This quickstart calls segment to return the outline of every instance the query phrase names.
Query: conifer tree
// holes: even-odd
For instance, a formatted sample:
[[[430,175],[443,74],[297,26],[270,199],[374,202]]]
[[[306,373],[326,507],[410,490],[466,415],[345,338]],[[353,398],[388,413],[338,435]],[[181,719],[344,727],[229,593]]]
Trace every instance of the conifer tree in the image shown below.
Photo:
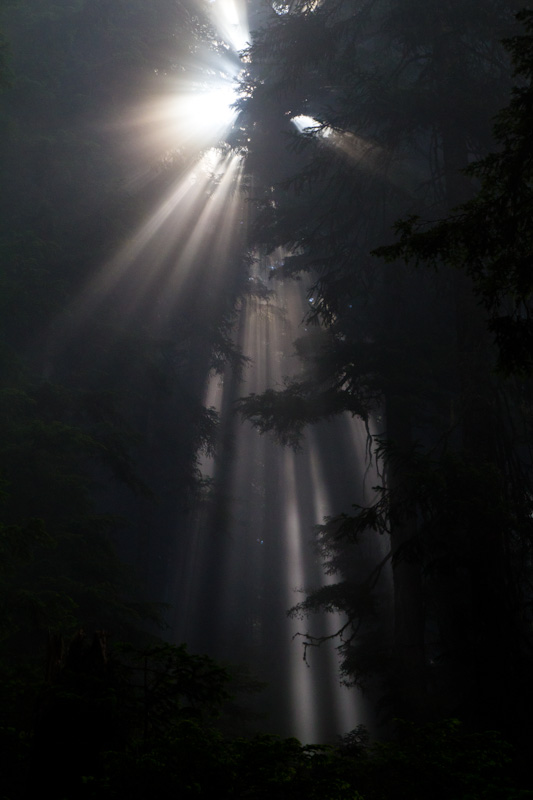
[[[478,720],[486,715],[495,682],[507,688],[497,715],[499,724],[510,723],[504,706],[518,706],[512,678],[517,655],[513,625],[520,615],[509,579],[513,558],[509,552],[510,520],[515,512],[523,516],[524,472],[515,472],[518,442],[508,433],[512,422],[504,410],[510,394],[491,375],[491,351],[470,281],[446,268],[434,273],[375,261],[368,252],[388,238],[391,221],[402,213],[442,214],[470,196],[475,189],[461,169],[490,146],[490,117],[505,99],[510,78],[506,55],[499,40],[513,29],[508,3],[370,3],[292,7],[263,30],[249,52],[253,70],[244,111],[261,125],[272,125],[272,107],[287,119],[304,113],[315,119],[314,128],[295,138],[302,167],[259,199],[257,239],[267,247],[282,243],[293,249],[283,274],[310,274],[311,318],[321,323],[322,329],[297,345],[304,360],[302,376],[282,391],[244,399],[241,412],[262,430],[271,430],[288,443],[310,422],[345,410],[368,421],[374,413],[384,414],[385,424],[377,443],[386,478],[372,507],[327,522],[319,536],[342,575],[354,553],[339,557],[345,541],[359,541],[364,532],[377,530],[390,536],[394,591],[394,633],[391,649],[396,712],[416,717],[452,712]],[[355,627],[361,621],[360,610],[353,603],[354,579],[338,584],[335,596],[313,595],[298,608],[303,611],[334,607],[347,612]],[[251,128],[250,164],[262,166]],[[357,659],[349,660],[350,647],[344,647],[346,669],[357,675]],[[488,667],[486,655],[492,644],[493,654]]]

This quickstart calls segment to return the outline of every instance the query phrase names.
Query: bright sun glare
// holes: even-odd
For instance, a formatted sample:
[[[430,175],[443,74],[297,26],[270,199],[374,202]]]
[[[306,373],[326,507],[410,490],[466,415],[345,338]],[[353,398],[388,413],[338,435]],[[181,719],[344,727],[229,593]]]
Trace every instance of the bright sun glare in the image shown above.
[[[217,147],[226,136],[235,121],[237,113],[233,106],[238,96],[238,80],[241,69],[240,54],[250,40],[245,0],[213,0],[209,4],[210,17],[217,36],[220,49],[201,56],[197,65],[191,70],[185,68],[166,75],[156,75],[148,98],[137,107],[123,114],[118,126],[123,132],[123,142],[131,158],[135,160],[140,172],[150,163],[173,152],[180,152],[191,158],[211,147]]]
[[[321,123],[309,116],[303,115],[299,115],[291,118],[291,122],[295,126],[299,133],[311,133],[314,131],[319,131],[321,138],[328,138],[332,133],[332,129],[326,126],[321,128]]]
[[[181,289],[200,265],[205,264],[222,275],[224,258],[232,247],[231,236],[237,241],[243,234],[246,215],[241,194],[236,190],[242,177],[242,158],[222,146],[238,114],[232,106],[237,98],[240,64],[239,53],[249,38],[245,0],[214,0],[209,5],[211,19],[221,47],[190,70],[184,69],[171,74],[154,76],[153,91],[144,103],[123,116],[119,124],[126,155],[131,166],[131,186],[142,183],[158,172],[153,163],[183,163],[183,169],[176,168],[176,179],[153,210],[127,240],[121,250],[105,264],[80,301],[79,321],[110,292],[121,286],[129,296],[129,313],[135,314],[148,291],[158,291],[171,303],[177,303]],[[170,272],[166,267],[172,252],[175,266]]]
[[[235,120],[237,113],[233,106],[237,98],[236,76],[224,75],[219,75],[203,86],[191,86],[190,92],[179,94],[175,99],[175,112],[176,120],[181,130],[185,129],[188,135],[193,135],[196,140],[210,139],[214,142],[223,137]]]
[[[244,4],[238,0],[210,0],[211,12],[211,18],[223,40],[230,46],[233,51],[237,53],[243,50],[247,45],[249,41],[249,32],[246,16],[246,10]]]
[[[236,57],[246,47],[250,37],[248,26],[246,6],[243,0],[211,0],[209,7],[211,20],[229,54],[234,57],[214,56],[214,64],[201,84],[195,81],[177,91],[172,101],[173,109],[169,109],[169,113],[175,117],[178,127],[177,135],[186,138],[193,137],[203,148],[208,140],[215,146],[229,129],[235,120],[237,113],[233,107],[238,95],[237,82],[240,70],[239,61]]]

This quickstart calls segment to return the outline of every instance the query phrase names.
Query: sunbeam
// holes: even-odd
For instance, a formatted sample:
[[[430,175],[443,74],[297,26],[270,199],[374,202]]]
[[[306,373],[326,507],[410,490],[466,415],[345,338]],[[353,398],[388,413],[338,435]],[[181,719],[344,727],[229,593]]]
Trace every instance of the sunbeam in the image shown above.
[[[331,131],[329,128],[321,129],[321,124],[315,119],[306,115],[298,115],[290,119],[292,123],[300,133],[309,133],[320,130],[321,136],[328,136]]]
[[[303,660],[302,632],[328,636],[341,625],[339,616],[304,621],[287,617],[287,610],[301,599],[299,591],[328,583],[310,543],[312,528],[335,509],[339,501],[346,504],[360,478],[365,455],[364,431],[361,440],[346,435],[356,423],[348,418],[325,424],[320,433],[310,435],[299,453],[283,449],[229,415],[230,434],[223,435],[217,458],[202,461],[202,468],[213,480],[214,496],[211,508],[199,517],[195,533],[183,556],[176,584],[175,632],[201,649],[213,648],[221,657],[249,663],[269,683],[267,704],[273,714],[270,722],[278,732],[295,735],[304,741],[314,741],[351,728],[366,717],[363,697],[338,684],[338,657],[332,645],[310,653],[307,662]],[[205,389],[205,403],[224,413],[236,397],[251,392],[259,393],[269,386],[282,385],[284,375],[295,374],[300,365],[291,345],[305,310],[305,290],[290,282],[277,285],[276,297],[251,295],[244,304],[239,325],[239,345],[250,360],[243,384],[235,385],[230,374],[211,377]],[[267,258],[257,256],[251,279],[264,282],[274,261],[284,258],[281,252]],[[347,469],[347,458],[339,466],[332,443],[340,440],[349,453],[354,469]],[[203,605],[205,617],[197,613]]]
[[[203,71],[158,77],[152,95],[138,106],[126,112],[118,126],[124,137],[124,144],[131,157],[150,162],[167,152],[180,151],[190,156],[222,141],[236,118],[236,112],[232,106],[237,98],[237,80],[240,70],[239,66],[225,57],[213,54],[213,60]]]
[[[308,136],[317,135],[321,141],[340,152],[359,168],[368,173],[383,176],[391,185],[399,187],[403,191],[409,191],[414,194],[423,181],[424,175],[419,165],[405,162],[392,156],[384,147],[351,132],[334,129],[307,115],[298,115],[291,118],[291,122],[299,133]]]
[[[210,4],[211,16],[216,27],[222,38],[231,48],[236,54],[244,49],[249,42],[250,36],[246,3],[242,0],[213,0]]]
[[[207,261],[212,269],[211,283],[222,280],[223,261],[235,241],[242,237],[245,213],[238,189],[241,178],[242,166],[240,156],[224,152],[224,141],[236,118],[237,80],[240,70],[239,50],[246,45],[249,36],[246,5],[238,0],[215,0],[209,5],[211,20],[217,37],[212,50],[203,50],[191,64],[168,74],[154,74],[143,103],[120,114],[120,121],[112,125],[120,135],[123,156],[130,165],[132,190],[161,173],[159,166],[169,153],[177,155],[168,162],[177,175],[154,210],[150,212],[119,250],[104,264],[69,310],[65,327],[77,328],[116,290],[122,293],[122,311],[125,318],[134,314],[151,299],[160,319],[167,316],[192,274]],[[63,327],[58,335],[66,335]]]
[[[209,359],[188,373],[187,384],[194,379],[207,407],[214,407],[227,422],[213,459],[204,459],[200,466],[210,478],[213,496],[196,510],[185,537],[175,536],[163,599],[175,608],[173,636],[196,650],[206,651],[216,657],[251,665],[270,683],[268,703],[273,707],[276,729],[310,742],[353,726],[362,713],[359,696],[347,697],[337,684],[337,657],[333,648],[313,655],[313,669],[307,667],[300,644],[301,622],[287,618],[287,609],[299,602],[294,592],[324,583],[321,565],[310,545],[310,530],[335,508],[322,460],[331,458],[326,442],[312,437],[301,453],[283,452],[247,426],[238,424],[231,410],[238,395],[281,384],[286,373],[295,374],[299,364],[291,344],[306,307],[305,293],[290,282],[280,287],[279,304],[271,303],[268,294],[243,300],[236,344],[253,365],[244,387],[231,369],[222,377],[209,372]],[[171,152],[179,155],[169,168],[166,189],[119,250],[109,258],[69,310],[68,327],[82,329],[86,320],[112,296],[120,296],[121,324],[149,326],[151,335],[164,339],[175,325],[183,331],[190,317],[207,328],[217,313],[226,288],[235,278],[244,258],[248,203],[241,188],[243,160],[223,143],[236,119],[234,106],[240,63],[237,55],[249,39],[245,5],[238,0],[214,0],[210,5],[212,21],[221,40],[202,67],[153,77],[157,90],[119,122],[133,177]],[[274,261],[284,258],[281,254],[257,260],[251,280],[263,285]],[[328,635],[336,624],[336,618],[308,623],[311,634]],[[319,125],[311,117],[297,117],[292,121],[301,132]],[[358,448],[349,454],[358,470],[366,451]],[[331,130],[321,128],[321,135],[328,138]]]
[[[212,0],[208,7],[210,19],[215,32],[215,38],[210,49],[204,49],[191,56],[191,61],[165,74],[155,73],[145,91],[145,99],[135,107],[121,110],[120,118],[114,124],[122,139],[124,150],[132,160],[137,160],[139,169],[168,152],[178,151],[190,157],[201,151],[218,144],[224,139],[235,120],[237,113],[233,107],[237,98],[238,80],[242,67],[239,54],[247,46],[250,37],[246,4],[241,0]]]

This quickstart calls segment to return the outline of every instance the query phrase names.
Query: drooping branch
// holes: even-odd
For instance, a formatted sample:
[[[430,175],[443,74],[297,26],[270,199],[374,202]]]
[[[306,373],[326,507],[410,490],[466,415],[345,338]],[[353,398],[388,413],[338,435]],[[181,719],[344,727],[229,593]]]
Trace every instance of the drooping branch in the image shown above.
[[[277,391],[270,388],[260,395],[252,394],[239,400],[237,404],[237,411],[243,419],[247,420],[261,433],[271,432],[280,443],[298,449],[304,428],[308,425],[316,423],[323,419],[339,415],[347,411],[360,418],[368,425],[368,408],[356,397],[342,389],[327,389],[316,392],[309,383],[295,382],[287,384],[283,390]]]

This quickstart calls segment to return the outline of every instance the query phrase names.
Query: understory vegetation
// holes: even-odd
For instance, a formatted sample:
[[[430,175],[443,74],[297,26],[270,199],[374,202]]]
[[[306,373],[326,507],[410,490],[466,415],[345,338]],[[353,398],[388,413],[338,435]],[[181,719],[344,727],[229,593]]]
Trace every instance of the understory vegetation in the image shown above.
[[[29,797],[49,786],[62,798],[126,798],[163,797],[172,792],[181,797],[259,798],[315,798],[319,800],[387,800],[392,797],[419,800],[431,797],[453,800],[521,800],[532,795],[519,787],[526,785],[526,767],[496,732],[467,733],[456,719],[422,726],[397,722],[394,740],[370,745],[362,727],[343,737],[336,745],[303,745],[295,738],[283,739],[265,733],[246,738],[231,736],[224,729],[228,721],[221,712],[228,697],[229,674],[206,657],[189,655],[184,647],[158,645],[139,650],[109,646],[101,634],[92,638],[79,635],[63,646],[61,660],[48,664],[54,674],[46,683],[25,685],[36,708],[33,731],[11,726],[0,728],[5,766],[1,796],[8,798]]]

